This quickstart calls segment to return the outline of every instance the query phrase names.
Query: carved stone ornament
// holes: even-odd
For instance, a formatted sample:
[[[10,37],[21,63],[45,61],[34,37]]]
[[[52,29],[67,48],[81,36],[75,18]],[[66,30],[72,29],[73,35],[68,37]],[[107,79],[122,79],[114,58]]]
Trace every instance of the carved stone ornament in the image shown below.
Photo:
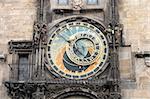
[[[11,40],[8,44],[9,46],[9,53],[11,53],[15,51],[15,52],[24,51],[32,51],[32,41],[28,40],[15,41]]]
[[[81,10],[81,9],[83,6],[83,0],[72,0],[72,4],[73,10]]]
[[[44,23],[35,23],[34,26],[34,32],[35,32],[34,36],[34,40],[37,44],[40,38],[42,41],[45,41],[46,37],[45,38],[47,30],[47,25]]]

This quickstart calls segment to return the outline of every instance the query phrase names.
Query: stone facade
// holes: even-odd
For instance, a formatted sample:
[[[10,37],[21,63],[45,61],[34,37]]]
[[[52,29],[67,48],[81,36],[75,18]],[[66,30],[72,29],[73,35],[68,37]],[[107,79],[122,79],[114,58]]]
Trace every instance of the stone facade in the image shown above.
[[[131,50],[132,54],[134,52],[149,51],[150,49],[150,30],[149,26],[150,22],[150,14],[148,13],[150,10],[150,1],[148,0],[120,0],[119,10],[120,12],[120,20],[121,22],[124,26],[124,36],[125,42],[127,45],[131,45]],[[124,99],[149,99],[150,97],[150,68],[149,68],[145,65],[144,64],[144,59],[140,59],[132,58],[132,64],[135,70],[134,69],[135,75],[135,79],[134,81],[129,83],[129,88],[126,88],[122,89],[122,92]]]
[[[0,0],[0,52],[3,53],[8,53],[8,42],[11,40],[27,40],[32,39],[33,26],[36,14],[36,5],[35,1],[37,0]],[[9,69],[10,69],[7,64],[9,64],[9,59],[8,61],[7,59],[6,64],[2,63],[0,63],[0,95],[0,99],[9,99],[7,96],[6,90],[3,84],[1,83],[5,80],[8,80],[9,74]],[[8,55],[7,57],[9,57]]]
[[[150,68],[149,68],[145,65],[144,64],[144,59],[138,59],[134,57],[134,53],[136,52],[145,51],[150,51],[150,30],[149,26],[150,22],[150,1],[148,0],[119,0],[119,2],[120,20],[124,27],[124,36],[123,34],[124,40],[126,45],[131,45],[131,48],[126,48],[120,49],[120,59],[121,69],[122,87],[122,91],[123,99],[150,99]],[[32,38],[34,20],[36,19],[36,0],[0,0],[0,53],[8,54],[8,41],[13,40],[31,40]],[[6,92],[6,89],[2,83],[3,81],[8,80],[9,76],[9,71],[10,67],[5,64],[9,64],[9,59],[7,59],[6,63],[1,62],[0,65],[0,99],[9,99]],[[10,57],[9,55],[6,57]]]

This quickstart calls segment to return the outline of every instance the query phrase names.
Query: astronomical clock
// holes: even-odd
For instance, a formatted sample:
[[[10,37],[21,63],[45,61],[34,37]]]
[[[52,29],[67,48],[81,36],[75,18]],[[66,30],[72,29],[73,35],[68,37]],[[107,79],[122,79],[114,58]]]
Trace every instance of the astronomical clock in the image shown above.
[[[120,77],[118,59],[118,48],[121,42],[121,31],[122,29],[119,20],[117,6],[117,0],[37,0],[38,7],[37,8],[37,19],[34,25],[33,39],[28,41],[13,41],[13,40],[9,42],[9,51],[13,58],[12,63],[17,65],[12,65],[15,71],[10,71],[11,76],[10,81],[6,81],[5,85],[8,89],[8,93],[12,99],[121,99],[120,88]]]
[[[98,73],[101,73],[106,67],[105,63],[106,63],[108,56],[109,47],[108,46],[108,42],[104,32],[104,27],[99,24],[96,26],[87,22],[82,22],[82,20],[75,16],[76,20],[75,21],[67,22],[60,22],[57,24],[62,24],[56,28],[54,27],[49,31],[48,36],[48,40],[47,44],[46,53],[49,65],[48,68],[53,70],[55,76],[55,73],[66,78],[71,79],[84,79],[91,78]],[[95,20],[90,20],[93,21]]]

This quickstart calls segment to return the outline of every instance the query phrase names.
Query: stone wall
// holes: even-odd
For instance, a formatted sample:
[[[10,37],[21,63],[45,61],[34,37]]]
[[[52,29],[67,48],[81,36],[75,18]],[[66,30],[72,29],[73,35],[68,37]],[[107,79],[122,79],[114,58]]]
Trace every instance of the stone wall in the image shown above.
[[[13,40],[28,40],[32,38],[33,24],[35,19],[36,13],[36,8],[35,1],[37,0],[0,0],[0,53],[2,52],[7,54],[8,52],[8,41]],[[5,63],[0,63],[0,99],[9,99],[7,96],[6,90],[3,84],[2,85],[2,81],[7,80],[9,75],[9,69],[8,65],[3,64]],[[6,63],[7,64],[9,64],[8,60]]]
[[[8,41],[13,40],[27,40],[32,39],[33,28],[33,24],[35,19],[36,13],[36,0],[0,0],[0,52],[6,53],[7,55],[8,51],[8,44],[7,46]],[[126,51],[132,55],[132,53],[142,51],[150,50],[150,25],[149,27],[150,21],[150,1],[148,0],[119,0],[120,21],[124,26],[124,36],[125,42],[127,45],[131,45],[131,49],[130,47],[129,50],[120,50],[122,51]],[[150,68],[149,68],[144,65],[144,60],[142,59],[137,59],[131,56],[132,60],[128,60],[128,61],[132,61],[130,65],[133,67],[131,73],[135,74],[134,75],[131,79],[123,79],[122,90],[123,99],[150,99]],[[7,80],[9,75],[9,68],[6,64],[9,64],[9,61],[7,61],[5,65],[4,63],[0,63],[0,99],[9,99],[7,96],[6,90],[2,83],[2,81]],[[130,68],[122,67],[126,65],[126,62],[124,62],[126,58],[121,58],[124,63],[120,63],[122,64],[121,71],[124,72],[129,72]],[[123,53],[121,57],[125,57]]]
[[[150,1],[148,0],[119,0],[120,21],[124,26],[124,34],[125,42],[127,45],[131,45],[131,50],[132,54],[134,52],[147,51],[149,50],[150,52],[150,25],[149,27],[150,21]],[[133,64],[135,70],[132,72],[135,72],[135,80],[128,82],[128,87],[122,89],[122,93],[124,97],[124,99],[150,99],[150,68],[146,67],[146,65],[144,65],[144,59],[140,59],[132,58]]]

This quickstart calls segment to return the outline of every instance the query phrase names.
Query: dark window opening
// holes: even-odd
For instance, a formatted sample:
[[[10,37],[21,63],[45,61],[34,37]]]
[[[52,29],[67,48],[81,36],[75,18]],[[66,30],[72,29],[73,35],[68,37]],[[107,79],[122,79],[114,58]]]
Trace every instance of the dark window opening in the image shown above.
[[[29,76],[29,71],[28,73],[29,65],[28,55],[29,56],[28,54],[19,54],[19,70],[18,74],[19,76],[19,80],[23,81],[28,80]]]

